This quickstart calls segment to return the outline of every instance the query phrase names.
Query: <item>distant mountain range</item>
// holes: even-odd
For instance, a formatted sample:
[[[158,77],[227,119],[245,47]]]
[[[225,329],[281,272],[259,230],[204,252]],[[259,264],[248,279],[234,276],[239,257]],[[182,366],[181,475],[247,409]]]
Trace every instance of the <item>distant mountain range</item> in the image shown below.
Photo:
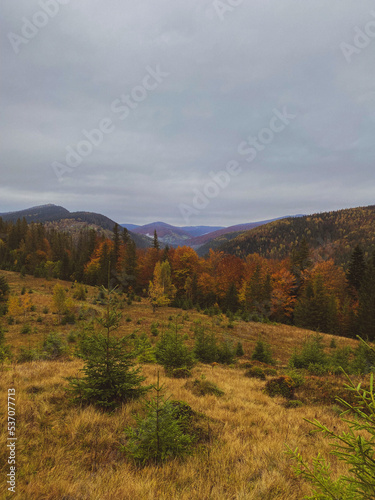
[[[130,236],[139,248],[146,248],[152,246],[154,233],[156,231],[161,247],[168,245],[174,247],[186,245],[196,249],[200,255],[205,255],[212,248],[217,249],[224,243],[247,231],[283,218],[280,218],[236,225],[228,227],[216,226],[193,226],[179,227],[161,222],[156,222],[141,226],[130,224],[119,224],[128,229]],[[71,212],[63,207],[52,204],[48,204],[12,212],[0,213],[0,217],[5,221],[11,221],[15,222],[19,219],[25,218],[28,223],[42,223],[46,225],[63,231],[76,232],[84,228],[91,228],[103,233],[110,237],[116,222],[101,214],[90,212]]]
[[[130,224],[120,224],[136,234],[139,234],[153,238],[155,230],[159,241],[170,246],[189,246],[197,250],[204,246],[203,252],[207,253],[210,248],[215,248],[227,240],[232,233],[236,233],[235,236],[240,233],[274,221],[279,219],[272,219],[263,221],[246,223],[228,227],[216,226],[196,226],[178,227],[167,224],[163,222],[156,222],[141,226],[137,226]],[[216,242],[211,246],[213,239]],[[202,253],[200,249],[198,253]]]

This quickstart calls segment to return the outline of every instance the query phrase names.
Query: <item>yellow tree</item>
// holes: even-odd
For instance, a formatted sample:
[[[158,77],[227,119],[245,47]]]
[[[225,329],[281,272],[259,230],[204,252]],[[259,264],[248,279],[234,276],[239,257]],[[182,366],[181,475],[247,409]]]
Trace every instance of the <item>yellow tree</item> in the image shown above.
[[[153,276],[153,280],[149,284],[148,296],[155,313],[156,308],[169,305],[171,301],[174,297],[176,293],[176,289],[171,280],[171,269],[168,261],[166,261],[161,263],[159,262],[156,263]]]
[[[22,303],[20,297],[16,296],[10,296],[8,300],[8,314],[13,317],[17,317],[23,313],[23,308]]]
[[[53,290],[53,303],[55,311],[58,313],[60,319],[61,315],[65,313],[67,307],[66,300],[66,294],[64,289],[60,284],[56,284]]]

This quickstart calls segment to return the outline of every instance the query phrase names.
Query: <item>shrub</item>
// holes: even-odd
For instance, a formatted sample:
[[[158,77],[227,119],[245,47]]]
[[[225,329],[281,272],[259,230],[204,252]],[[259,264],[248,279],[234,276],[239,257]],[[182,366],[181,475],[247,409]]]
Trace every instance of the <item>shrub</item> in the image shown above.
[[[318,376],[322,376],[326,374],[328,371],[328,367],[318,363],[310,363],[307,368],[307,371],[312,375]]]
[[[20,333],[23,334],[30,334],[31,332],[31,326],[28,324],[24,324],[21,329]]]
[[[298,408],[304,405],[303,404],[300,400],[292,400],[288,399],[284,404],[283,406],[288,409]]]
[[[158,325],[159,327],[158,323],[153,322],[151,325],[151,334],[154,336],[158,336],[159,334]]]
[[[342,373],[341,367],[347,373],[351,370],[351,366],[350,359],[353,352],[350,347],[345,347],[340,349],[336,349],[329,359],[329,369],[336,373]]]
[[[195,362],[193,354],[183,342],[183,337],[177,332],[168,331],[163,334],[161,340],[156,344],[155,355],[157,362],[162,365],[170,375],[175,368],[185,368],[189,369],[194,366]]]
[[[139,337],[135,336],[134,341],[135,350],[137,357],[137,361],[140,363],[155,363],[156,361],[153,348],[151,343],[148,337],[144,331]]]
[[[85,301],[86,299],[87,292],[85,287],[84,285],[80,283],[76,283],[75,286],[75,288],[73,294],[73,298],[80,301]]]
[[[207,380],[203,380],[195,379],[194,381],[190,381],[186,383],[184,387],[190,390],[194,395],[199,396],[214,395],[219,397],[225,394],[216,384],[212,382]]]
[[[287,376],[283,376],[271,379],[267,382],[265,387],[265,391],[270,397],[279,396],[284,397],[288,399],[292,399],[294,395],[295,384],[291,378]]]
[[[214,333],[209,334],[205,332],[204,327],[197,325],[195,328],[195,336],[194,355],[196,359],[204,363],[211,363],[217,361],[219,355],[216,338]]]
[[[272,357],[271,349],[268,343],[259,339],[256,344],[253,354],[252,353],[251,359],[259,361],[265,363],[270,364],[274,364]]]
[[[242,343],[240,342],[238,342],[236,348],[236,353],[235,351],[236,357],[241,357],[245,354]]]
[[[356,349],[354,353],[354,359],[350,366],[352,372],[355,373],[366,374],[375,371],[375,351],[371,348],[369,348],[367,344],[360,343]]]
[[[251,378],[257,378],[261,380],[265,380],[266,378],[265,374],[263,369],[257,366],[254,366],[245,372],[245,376]]]
[[[50,360],[56,359],[62,356],[67,353],[67,348],[66,344],[59,333],[51,332],[46,338],[43,343],[43,358]]]
[[[192,375],[191,370],[188,368],[180,367],[182,368],[174,368],[166,370],[167,375],[173,378],[190,378]]]
[[[221,363],[226,364],[230,364],[234,363],[235,359],[235,351],[233,346],[233,342],[228,340],[223,340],[220,344],[218,348],[218,361]]]
[[[309,337],[305,342],[300,353],[294,352],[289,362],[289,366],[296,368],[304,368],[308,369],[309,365],[313,364],[315,365],[320,364],[318,365],[326,366],[328,362],[328,359],[324,352],[323,339],[323,335],[318,334]]]
[[[149,462],[159,463],[165,461],[170,458],[183,456],[189,453],[191,445],[193,444],[193,437],[183,431],[186,426],[186,422],[189,418],[185,408],[168,400],[164,399],[163,394],[164,386],[160,386],[158,377],[157,385],[153,387],[157,395],[150,401],[145,403],[146,414],[145,418],[136,417],[137,428],[127,428],[125,431],[129,439],[128,443],[124,449],[137,463],[144,465]]]
[[[41,359],[41,353],[38,349],[21,347],[19,353],[17,360],[20,363],[36,361],[40,359]]]

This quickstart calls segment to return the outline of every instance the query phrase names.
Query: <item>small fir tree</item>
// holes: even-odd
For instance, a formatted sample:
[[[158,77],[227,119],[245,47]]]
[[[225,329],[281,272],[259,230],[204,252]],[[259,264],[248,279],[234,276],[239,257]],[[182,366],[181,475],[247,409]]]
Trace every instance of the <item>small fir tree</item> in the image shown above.
[[[270,364],[274,364],[272,357],[271,349],[268,343],[260,339],[258,339],[253,353],[252,354],[251,359],[259,361],[265,363]]]
[[[78,354],[84,361],[85,365],[83,369],[84,377],[69,379],[69,390],[72,394],[75,401],[85,404],[93,404],[107,410],[114,410],[123,403],[139,397],[146,392],[149,388],[141,385],[145,378],[139,374],[140,368],[134,368],[134,358],[137,354],[130,349],[129,341],[127,337],[118,338],[112,337],[111,333],[119,327],[121,315],[117,310],[113,296],[114,290],[108,292],[102,286],[102,291],[106,294],[107,306],[105,313],[97,320],[106,334],[98,333],[84,336],[80,343]]]
[[[156,393],[154,398],[150,401],[145,403],[146,415],[143,419],[139,416],[136,417],[137,428],[126,428],[126,433],[129,439],[128,443],[124,449],[139,464],[144,465],[149,462],[159,463],[165,461],[170,458],[183,456],[189,453],[191,447],[194,441],[192,436],[183,432],[186,425],[185,418],[179,415],[178,406],[173,405],[169,398],[164,399],[164,385],[160,386],[158,373],[157,384],[152,387]]]

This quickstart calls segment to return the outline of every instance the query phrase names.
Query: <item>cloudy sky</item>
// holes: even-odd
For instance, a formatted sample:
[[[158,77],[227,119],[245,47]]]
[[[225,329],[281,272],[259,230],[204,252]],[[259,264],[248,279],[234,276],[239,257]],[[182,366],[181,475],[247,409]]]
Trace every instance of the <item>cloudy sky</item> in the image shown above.
[[[309,213],[374,204],[375,182],[375,5],[367,0],[170,0],[2,0],[0,7],[1,48],[1,158],[0,213],[47,203],[59,204],[72,211],[81,210],[100,212],[119,222],[142,224],[158,220],[177,225],[229,225],[300,213]]]

